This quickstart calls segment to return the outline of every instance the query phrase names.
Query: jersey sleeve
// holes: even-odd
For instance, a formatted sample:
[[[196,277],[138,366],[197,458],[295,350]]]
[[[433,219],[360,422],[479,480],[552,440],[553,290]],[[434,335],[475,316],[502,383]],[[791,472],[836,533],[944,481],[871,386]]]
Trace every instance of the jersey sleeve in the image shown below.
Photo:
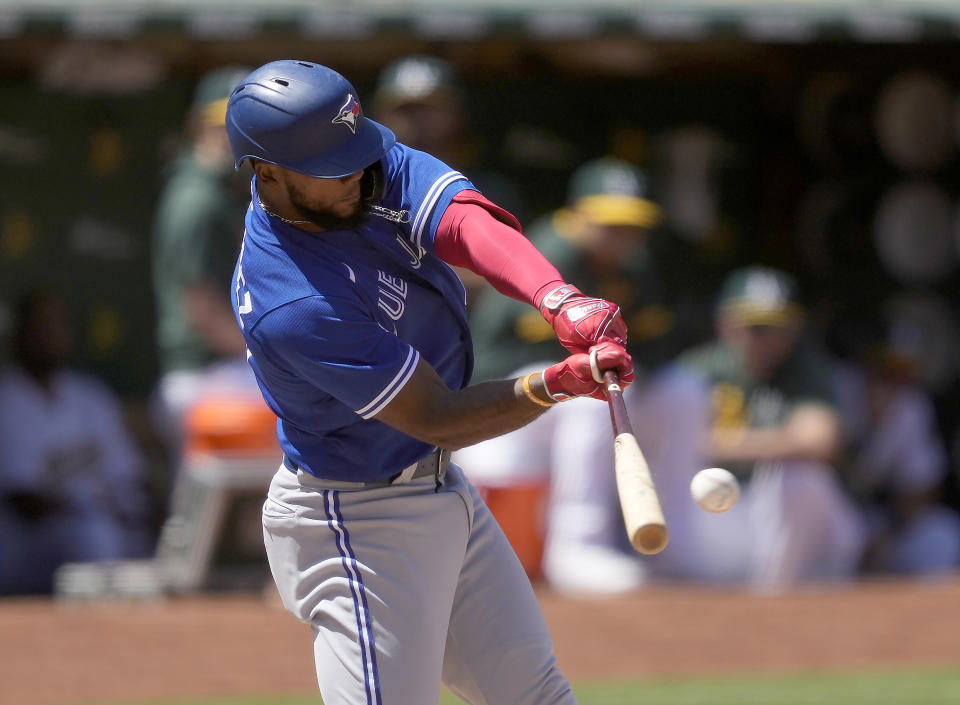
[[[429,154],[398,144],[385,156],[383,163],[388,186],[384,201],[388,203],[399,203],[409,212],[408,235],[411,244],[419,251],[434,252],[434,239],[444,213],[455,195],[465,190],[479,191],[465,175]]]
[[[390,403],[411,377],[419,361],[420,355],[414,348],[380,326],[359,303],[348,299],[331,299],[312,295],[285,305],[265,315],[251,333],[254,344],[251,354],[287,373],[328,394],[353,410],[364,419],[372,418]]]

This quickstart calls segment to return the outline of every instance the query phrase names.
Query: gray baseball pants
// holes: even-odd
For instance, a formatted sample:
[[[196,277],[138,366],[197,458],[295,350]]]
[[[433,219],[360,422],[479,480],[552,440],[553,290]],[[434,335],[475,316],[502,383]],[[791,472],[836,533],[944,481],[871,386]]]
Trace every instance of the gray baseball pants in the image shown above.
[[[509,543],[479,495],[457,466],[452,464],[438,489],[432,477],[415,478],[402,484],[358,489],[354,484],[327,481],[281,466],[272,482],[263,509],[264,538],[270,566],[285,608],[313,628],[316,671],[325,705],[425,705],[438,702],[441,682],[470,705],[576,705],[568,682],[556,665],[552,640],[530,584]]]

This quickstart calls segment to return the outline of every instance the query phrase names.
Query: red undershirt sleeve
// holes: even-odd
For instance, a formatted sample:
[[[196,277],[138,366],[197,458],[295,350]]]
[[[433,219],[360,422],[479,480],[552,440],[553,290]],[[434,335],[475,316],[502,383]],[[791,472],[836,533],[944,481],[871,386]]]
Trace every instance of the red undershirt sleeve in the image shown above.
[[[465,190],[457,194],[445,211],[434,238],[434,248],[437,255],[448,264],[465,268],[483,277],[500,293],[538,308],[541,301],[548,292],[564,283],[560,273],[533,245],[521,232],[520,224],[513,216],[475,191]]]

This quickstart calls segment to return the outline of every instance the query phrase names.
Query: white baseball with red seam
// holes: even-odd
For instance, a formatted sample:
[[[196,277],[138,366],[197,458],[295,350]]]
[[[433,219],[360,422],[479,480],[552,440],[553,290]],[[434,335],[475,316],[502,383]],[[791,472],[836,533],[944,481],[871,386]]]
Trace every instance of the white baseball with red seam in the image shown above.
[[[700,507],[709,512],[720,513],[727,511],[737,502],[740,494],[739,484],[734,475],[724,468],[708,468],[700,471],[693,477],[690,486],[691,495]]]

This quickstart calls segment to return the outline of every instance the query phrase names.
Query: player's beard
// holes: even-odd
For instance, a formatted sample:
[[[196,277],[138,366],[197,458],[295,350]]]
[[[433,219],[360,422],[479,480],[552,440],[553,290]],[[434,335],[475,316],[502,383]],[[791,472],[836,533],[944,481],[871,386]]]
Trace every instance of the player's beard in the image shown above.
[[[360,199],[358,199],[354,213],[348,216],[340,216],[328,210],[316,209],[308,204],[302,194],[291,185],[287,183],[287,192],[290,203],[296,210],[300,219],[308,221],[326,231],[349,230],[357,230],[366,220],[368,216],[364,211]]]

